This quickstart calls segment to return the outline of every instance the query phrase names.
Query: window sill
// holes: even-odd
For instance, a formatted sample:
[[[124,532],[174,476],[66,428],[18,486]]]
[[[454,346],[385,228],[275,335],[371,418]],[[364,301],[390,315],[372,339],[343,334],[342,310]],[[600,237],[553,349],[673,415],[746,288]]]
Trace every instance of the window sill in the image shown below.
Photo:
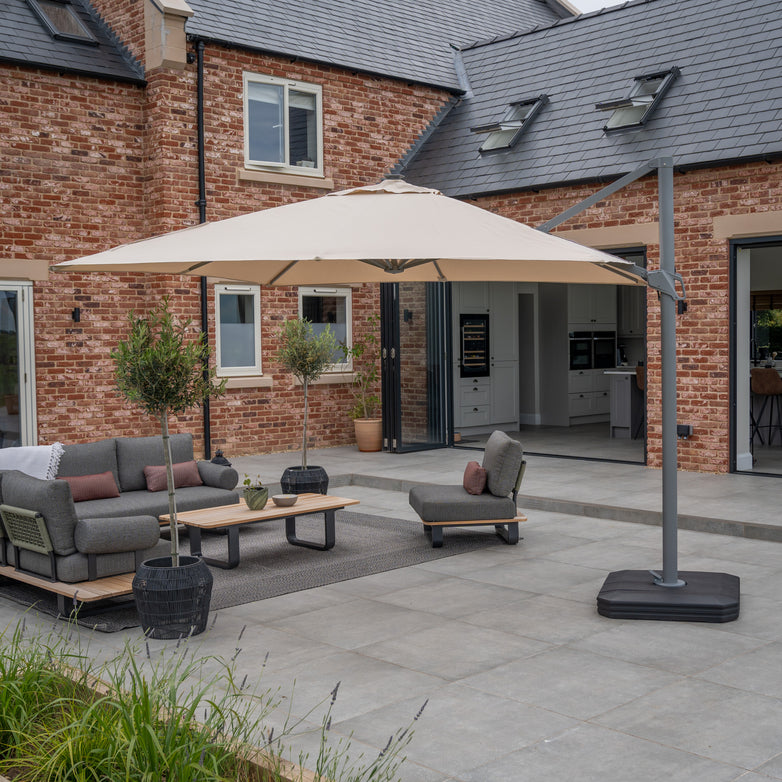
[[[274,385],[272,376],[227,376],[226,389],[259,388],[270,388]]]
[[[237,181],[260,182],[265,183],[289,185],[322,189],[334,190],[334,183],[333,179],[317,175],[295,174],[286,174],[266,171],[243,169],[237,169]]]
[[[355,374],[351,372],[334,372],[332,373],[326,373],[309,385],[321,385],[345,383],[354,383]],[[302,385],[298,379],[294,379],[294,384],[298,386]]]

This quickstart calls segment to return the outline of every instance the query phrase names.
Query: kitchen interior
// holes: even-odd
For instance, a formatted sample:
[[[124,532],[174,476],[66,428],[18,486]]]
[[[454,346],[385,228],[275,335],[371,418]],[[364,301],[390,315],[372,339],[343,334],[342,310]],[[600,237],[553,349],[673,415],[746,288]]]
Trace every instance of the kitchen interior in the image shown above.
[[[452,284],[455,446],[482,448],[490,432],[498,428],[520,438],[527,453],[642,463],[645,459],[645,411],[644,378],[646,307],[644,287],[582,284],[477,282]],[[631,260],[643,263],[642,256]]]
[[[752,244],[736,249],[736,285],[735,289],[737,318],[736,361],[736,461],[736,471],[770,475],[782,475],[782,244],[769,242]]]

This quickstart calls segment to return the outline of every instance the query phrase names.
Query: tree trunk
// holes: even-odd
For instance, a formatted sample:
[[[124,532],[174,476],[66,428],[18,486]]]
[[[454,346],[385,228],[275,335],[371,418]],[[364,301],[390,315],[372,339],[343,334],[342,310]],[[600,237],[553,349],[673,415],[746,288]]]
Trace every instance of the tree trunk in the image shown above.
[[[167,479],[168,499],[170,526],[170,533],[172,566],[179,567],[179,547],[177,513],[176,508],[175,487],[170,439],[168,425],[167,411],[161,415],[161,428]]]
[[[308,412],[308,381],[304,380],[303,386],[304,390],[304,409],[303,432],[302,457],[302,469],[307,470],[307,434]]]

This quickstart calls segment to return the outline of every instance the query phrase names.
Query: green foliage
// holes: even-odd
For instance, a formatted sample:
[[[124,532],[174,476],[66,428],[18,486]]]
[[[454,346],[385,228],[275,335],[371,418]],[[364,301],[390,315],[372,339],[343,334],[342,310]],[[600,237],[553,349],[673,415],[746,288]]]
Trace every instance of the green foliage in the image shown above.
[[[127,341],[122,341],[111,354],[116,366],[115,379],[120,394],[146,412],[159,418],[172,413],[176,414],[203,403],[206,398],[223,394],[226,379],[215,386],[215,367],[206,369],[210,352],[200,332],[194,336],[189,335],[191,321],[178,322],[169,311],[169,303],[166,299],[145,317],[131,313],[129,317],[130,331]]]
[[[24,619],[13,631],[0,633],[0,773],[29,782],[277,782],[300,779],[283,760],[290,754],[285,742],[327,704],[321,721],[320,748],[311,765],[309,755],[298,755],[298,766],[312,765],[316,780],[339,782],[390,782],[395,781],[419,711],[405,728],[397,731],[377,758],[350,760],[350,737],[330,741],[331,719],[339,685],[320,704],[300,718],[291,717],[292,700],[262,687],[259,679],[253,687],[235,669],[241,647],[229,661],[213,656],[197,656],[187,641],[165,649],[154,660],[146,643],[146,656],[138,645],[127,644],[118,656],[98,666],[91,651],[72,647],[70,626],[66,636],[56,633],[26,638]],[[266,770],[262,773],[246,759],[264,757]],[[272,714],[281,728],[277,734],[265,726]],[[282,718],[276,713],[284,701],[288,701],[288,713]]]
[[[256,475],[254,478],[248,474],[244,474],[243,485],[247,487],[258,488],[263,488],[263,483],[260,475]]]
[[[286,320],[277,335],[280,342],[277,357],[281,364],[302,383],[304,392],[304,404],[302,450],[302,470],[307,468],[308,389],[310,383],[318,379],[334,361],[334,356],[339,353],[340,347],[329,326],[322,332],[316,335],[311,322],[306,319],[299,319]]]
[[[316,335],[311,322],[306,319],[296,319],[286,320],[278,334],[280,345],[277,356],[280,363],[304,385],[317,380],[334,361],[334,356],[339,350],[339,345],[329,326],[322,332]]]
[[[167,298],[145,317],[131,312],[129,316],[130,331],[127,341],[121,341],[111,355],[115,363],[115,378],[120,394],[149,414],[157,416],[160,421],[166,468],[171,536],[171,556],[173,566],[179,565],[179,544],[174,482],[168,424],[169,413],[179,413],[201,404],[210,396],[219,396],[224,392],[226,379],[215,385],[216,369],[208,366],[210,351],[201,332],[194,337],[189,336],[190,321],[180,322],[169,312],[169,301]]]
[[[377,418],[380,414],[381,397],[375,392],[380,376],[380,362],[379,315],[367,316],[361,336],[353,340],[352,346],[341,345],[341,349],[346,359],[352,359],[353,365],[354,383],[352,388],[354,397],[354,405],[351,411],[351,418]]]

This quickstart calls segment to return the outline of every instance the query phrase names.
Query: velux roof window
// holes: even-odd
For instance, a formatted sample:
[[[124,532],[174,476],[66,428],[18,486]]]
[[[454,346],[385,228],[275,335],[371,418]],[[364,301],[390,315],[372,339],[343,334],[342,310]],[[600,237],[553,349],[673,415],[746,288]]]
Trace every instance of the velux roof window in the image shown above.
[[[605,132],[631,127],[639,127],[645,124],[674,80],[679,74],[679,69],[674,67],[666,71],[640,76],[635,78],[633,87],[628,97],[605,101],[596,104],[596,109],[613,112],[604,127]]]
[[[510,104],[506,113],[502,120],[495,122],[470,128],[471,133],[488,135],[478,151],[482,153],[494,152],[512,148],[540,110],[548,101],[547,95],[541,95],[536,98],[515,102]]]
[[[97,45],[97,41],[93,35],[80,20],[73,7],[68,0],[27,0],[28,3],[52,36],[57,39],[83,42]]]

